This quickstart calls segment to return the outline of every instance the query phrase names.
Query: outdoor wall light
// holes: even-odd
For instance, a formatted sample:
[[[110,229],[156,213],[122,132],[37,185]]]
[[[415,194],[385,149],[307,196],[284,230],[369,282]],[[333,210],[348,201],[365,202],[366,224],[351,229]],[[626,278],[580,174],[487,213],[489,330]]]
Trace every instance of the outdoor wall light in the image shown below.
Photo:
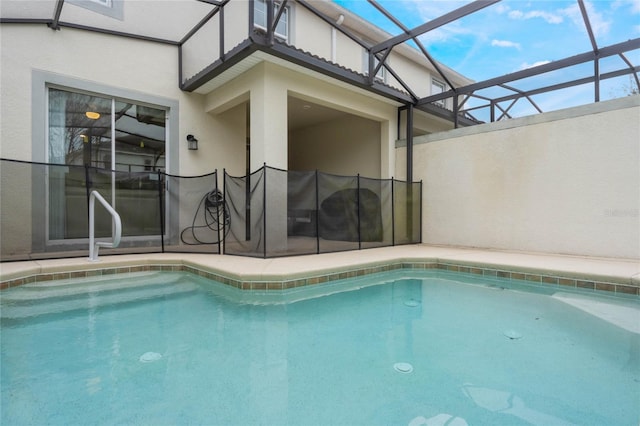
[[[186,138],[188,142],[188,149],[191,150],[197,150],[198,148],[198,141],[192,134],[188,134]]]

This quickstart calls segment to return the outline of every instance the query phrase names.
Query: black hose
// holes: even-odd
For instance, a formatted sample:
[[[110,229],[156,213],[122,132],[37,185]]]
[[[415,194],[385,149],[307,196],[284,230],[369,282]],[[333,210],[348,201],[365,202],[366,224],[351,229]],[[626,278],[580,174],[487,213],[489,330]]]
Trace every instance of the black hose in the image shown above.
[[[224,201],[223,193],[217,189],[205,194],[200,201],[193,217],[192,225],[182,230],[180,236],[182,243],[187,245],[217,244],[222,241],[203,241],[196,236],[196,230],[205,228],[218,233],[222,230],[223,234],[222,240],[224,240],[230,229],[230,214],[228,206]],[[196,225],[196,221],[201,210],[204,217],[204,225]],[[195,243],[185,241],[184,234],[189,230]]]

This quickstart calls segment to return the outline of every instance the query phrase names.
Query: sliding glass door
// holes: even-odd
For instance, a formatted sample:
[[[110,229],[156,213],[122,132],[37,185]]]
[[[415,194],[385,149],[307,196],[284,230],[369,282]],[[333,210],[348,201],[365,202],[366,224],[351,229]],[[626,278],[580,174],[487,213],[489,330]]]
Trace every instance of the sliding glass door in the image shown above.
[[[166,169],[166,110],[128,100],[55,88],[48,88],[48,162],[62,166],[50,166],[48,177],[48,240],[61,240],[86,238],[88,234],[87,195],[90,189],[98,189],[121,215],[124,235],[130,237],[159,236],[161,232],[161,207],[159,203],[159,190],[162,186],[163,175],[159,173]],[[96,228],[97,235],[108,236],[111,232],[111,219],[107,216],[98,216]]]

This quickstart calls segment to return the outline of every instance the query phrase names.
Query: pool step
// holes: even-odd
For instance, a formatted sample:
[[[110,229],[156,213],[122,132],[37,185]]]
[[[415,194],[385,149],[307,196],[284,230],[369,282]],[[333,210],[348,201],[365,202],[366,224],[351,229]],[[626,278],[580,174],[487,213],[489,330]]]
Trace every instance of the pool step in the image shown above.
[[[161,298],[169,296],[184,295],[196,291],[198,287],[192,282],[184,279],[184,275],[178,274],[153,272],[125,274],[111,277],[96,277],[88,284],[86,279],[73,279],[30,284],[5,292],[1,295],[2,307],[0,311],[0,319],[15,319],[78,310],[83,310],[123,303]]]
[[[152,285],[175,284],[182,276],[171,273],[148,272],[122,274],[84,278],[76,278],[53,281],[44,281],[22,285],[7,292],[0,293],[0,299],[13,301],[26,300],[48,299],[54,297],[65,297],[90,293],[98,294],[104,292]]]

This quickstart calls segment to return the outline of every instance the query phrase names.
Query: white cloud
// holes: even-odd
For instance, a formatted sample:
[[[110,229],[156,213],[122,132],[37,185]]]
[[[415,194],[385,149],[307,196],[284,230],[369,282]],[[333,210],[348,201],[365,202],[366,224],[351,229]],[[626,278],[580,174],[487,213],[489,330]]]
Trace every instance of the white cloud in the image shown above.
[[[515,48],[519,50],[521,49],[521,47],[520,43],[504,40],[499,40],[495,39],[491,41],[491,45],[494,46],[500,47]]]
[[[611,7],[615,10],[619,8],[624,8],[622,7],[628,6],[632,14],[640,14],[640,0],[617,0],[612,3]]]
[[[606,20],[601,13],[596,11],[591,2],[585,0],[584,4],[586,8],[590,25],[595,36],[597,37],[608,33],[611,26],[611,21]],[[577,3],[562,10],[561,13],[573,21],[576,26],[586,29],[580,9]]]
[[[544,20],[550,24],[559,24],[563,22],[563,17],[560,15],[544,11],[538,10],[534,10],[526,12],[526,13],[520,10],[512,10],[508,12],[509,18],[513,19],[522,20],[526,20],[536,18],[540,18]]]
[[[427,22],[433,19],[441,16],[459,7],[463,6],[466,2],[458,1],[427,1],[405,0],[401,2],[407,10],[420,18],[422,22]],[[458,20],[424,34],[419,37],[422,42],[428,45],[432,43],[441,42],[445,42],[454,40],[461,35],[473,34],[472,30],[463,26]]]
[[[522,11],[518,10],[511,10],[513,11],[509,11],[508,16],[512,19],[524,19],[524,14]]]
[[[549,63],[552,61],[546,60],[542,61],[538,61],[533,63],[534,64],[522,63],[520,69],[522,70],[531,68]]]
[[[506,5],[502,3],[498,3],[494,8],[495,12],[499,14],[502,14],[507,12],[510,10],[509,6]]]

